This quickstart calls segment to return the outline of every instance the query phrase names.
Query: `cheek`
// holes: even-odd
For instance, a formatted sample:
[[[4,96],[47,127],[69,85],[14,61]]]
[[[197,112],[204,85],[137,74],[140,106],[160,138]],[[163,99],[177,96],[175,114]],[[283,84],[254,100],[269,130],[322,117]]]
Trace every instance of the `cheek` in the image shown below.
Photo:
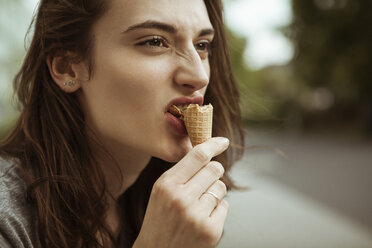
[[[89,120],[92,124],[93,128],[103,135],[112,139],[120,139],[120,141],[135,147],[141,144],[132,143],[150,139],[154,140],[156,133],[152,130],[161,130],[159,127],[163,117],[164,99],[166,97],[171,65],[170,67],[165,60],[144,58],[138,56],[130,56],[130,52],[125,55],[117,53],[111,53],[107,52],[101,53],[100,60],[96,60],[94,73],[90,81],[85,84],[83,88],[85,105],[86,111],[89,116]],[[155,127],[151,130],[149,126]]]
[[[121,108],[128,109],[134,108],[139,109],[147,108],[150,104],[154,105],[158,99],[160,93],[160,89],[164,88],[169,73],[167,71],[167,61],[152,60],[147,57],[142,59],[139,55],[133,57],[129,51],[125,56],[117,53],[107,57],[107,59],[101,61],[97,80],[104,83],[108,94],[106,97],[113,99],[118,99],[122,104]]]
[[[156,68],[150,64],[145,61],[139,61],[135,59],[125,58],[117,58],[109,61],[104,65],[102,66],[103,70],[101,74],[107,81],[110,84],[114,87],[125,89],[125,92],[131,93],[127,95],[134,97],[138,94],[144,93],[149,91],[157,82],[153,80],[158,68]]]

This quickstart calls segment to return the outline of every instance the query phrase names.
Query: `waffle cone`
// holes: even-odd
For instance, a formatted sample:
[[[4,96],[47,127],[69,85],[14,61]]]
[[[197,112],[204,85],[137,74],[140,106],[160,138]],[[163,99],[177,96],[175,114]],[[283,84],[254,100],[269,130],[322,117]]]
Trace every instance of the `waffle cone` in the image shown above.
[[[200,107],[199,105],[195,104],[190,104],[183,112],[183,117],[186,128],[190,139],[193,146],[200,144],[211,138],[212,134],[213,107],[211,104]]]

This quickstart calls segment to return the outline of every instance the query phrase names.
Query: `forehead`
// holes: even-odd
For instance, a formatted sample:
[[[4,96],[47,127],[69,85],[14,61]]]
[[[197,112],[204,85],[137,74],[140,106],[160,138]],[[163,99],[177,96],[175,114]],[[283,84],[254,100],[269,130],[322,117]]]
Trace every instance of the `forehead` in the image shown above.
[[[196,29],[199,30],[205,28],[213,28],[209,19],[207,10],[203,0],[158,0],[154,1],[148,0],[112,0],[111,5],[105,16],[102,18],[112,25],[118,24],[123,29],[137,23],[143,22],[147,20],[153,20],[168,23],[174,25],[179,31]]]

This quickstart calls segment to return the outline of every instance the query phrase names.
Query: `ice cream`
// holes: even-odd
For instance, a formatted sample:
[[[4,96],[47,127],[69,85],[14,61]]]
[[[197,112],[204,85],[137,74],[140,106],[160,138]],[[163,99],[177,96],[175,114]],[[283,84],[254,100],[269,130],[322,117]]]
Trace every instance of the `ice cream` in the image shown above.
[[[213,107],[211,104],[203,106],[199,106],[198,104],[190,104],[186,106],[180,106],[172,105],[169,112],[184,121],[189,137],[193,146],[200,144],[211,138],[212,134]]]

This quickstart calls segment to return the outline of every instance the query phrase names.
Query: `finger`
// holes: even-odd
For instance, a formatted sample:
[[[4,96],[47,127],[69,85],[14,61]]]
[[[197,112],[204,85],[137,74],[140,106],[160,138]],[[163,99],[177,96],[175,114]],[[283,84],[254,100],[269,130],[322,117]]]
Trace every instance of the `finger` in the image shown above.
[[[215,161],[211,161],[205,166],[196,173],[186,184],[186,186],[190,192],[192,194],[198,197],[220,178],[221,178],[224,172],[224,168],[223,167],[219,162]]]
[[[225,196],[227,192],[226,186],[221,180],[217,180],[214,184],[210,186],[206,192],[202,194],[199,200],[199,203],[203,210],[202,211],[207,214],[210,215],[214,209],[218,206]],[[207,193],[208,192],[212,192],[213,194]],[[213,195],[214,194],[218,197],[213,196]]]
[[[222,200],[217,206],[211,214],[210,216],[210,220],[213,224],[222,226],[226,219],[228,211],[229,211],[229,205],[227,201],[226,200]]]
[[[228,148],[229,144],[229,139],[222,137],[216,137],[210,139],[205,142],[194,147],[186,156],[170,169],[165,173],[175,180],[180,183],[185,183],[214,157],[220,154]]]
[[[214,227],[215,227],[215,231],[221,234],[220,239],[221,239],[223,232],[224,226],[228,212],[229,209],[229,205],[227,201],[223,200],[222,200],[214,210],[211,214],[208,219],[210,225]]]

